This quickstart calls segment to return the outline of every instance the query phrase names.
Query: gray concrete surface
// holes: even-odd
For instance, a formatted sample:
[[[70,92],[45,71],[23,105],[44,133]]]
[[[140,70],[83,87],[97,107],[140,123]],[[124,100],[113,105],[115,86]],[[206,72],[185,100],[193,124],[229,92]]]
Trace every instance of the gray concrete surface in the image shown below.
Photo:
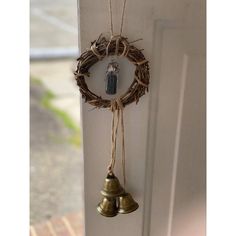
[[[52,102],[55,106],[67,112],[76,124],[80,125],[80,95],[79,90],[74,79],[73,70],[75,70],[75,60],[71,59],[66,60],[46,61],[32,62],[30,65],[30,71],[31,77],[35,78],[43,83],[45,87],[54,93],[56,97]]]
[[[79,93],[73,79],[74,59],[66,60],[46,61],[32,62],[30,71],[31,77],[35,78],[41,82],[45,87],[45,89],[37,83],[31,83],[30,90],[30,223],[35,224],[46,220],[53,216],[62,216],[69,213],[80,212],[83,208],[83,202],[82,198],[83,194],[83,162],[81,150],[67,141],[72,131],[68,130],[62,121],[53,112],[42,107],[41,100],[45,90],[49,90],[57,96],[52,100],[52,105],[67,113],[79,126],[80,124]],[[39,50],[57,49],[78,48],[77,17],[77,0],[30,0],[30,47]]]
[[[70,134],[71,131],[66,128],[61,120],[52,112],[42,107],[40,102],[44,92],[42,85],[31,83],[30,90],[30,158],[30,220],[31,224],[37,223],[46,220],[53,216],[61,216],[68,213],[75,212],[80,212],[83,208],[83,202],[82,198],[83,192],[83,161],[80,149],[68,143],[66,139]]]
[[[48,47],[52,48],[61,47],[77,47],[78,43],[78,39],[77,26],[78,28],[77,19],[77,0],[52,0],[54,1],[46,0],[30,0],[30,28],[31,48],[43,48]]]

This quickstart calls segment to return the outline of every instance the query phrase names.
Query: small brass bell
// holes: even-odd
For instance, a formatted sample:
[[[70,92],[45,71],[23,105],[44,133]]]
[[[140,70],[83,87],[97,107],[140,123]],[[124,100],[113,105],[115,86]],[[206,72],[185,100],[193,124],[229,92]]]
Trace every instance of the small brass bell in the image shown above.
[[[108,198],[117,197],[124,193],[124,191],[120,184],[118,179],[113,173],[109,173],[106,178],[105,181],[103,188],[103,191],[102,189],[101,194],[105,197],[110,197]]]
[[[102,201],[98,204],[97,209],[100,214],[106,217],[113,217],[117,215],[118,211],[118,209],[116,203],[116,198],[112,198],[104,197]]]
[[[139,206],[137,202],[135,202],[131,195],[129,193],[125,193],[123,194],[119,197],[118,198],[118,207],[119,205],[118,213],[125,214],[130,213],[136,210]]]

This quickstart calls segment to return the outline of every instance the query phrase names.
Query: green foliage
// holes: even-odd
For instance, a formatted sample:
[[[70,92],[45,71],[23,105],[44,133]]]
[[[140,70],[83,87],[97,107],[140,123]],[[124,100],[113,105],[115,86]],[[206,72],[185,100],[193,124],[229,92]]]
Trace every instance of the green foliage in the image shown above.
[[[30,83],[36,84],[39,85],[43,85],[41,81],[42,80],[36,79],[38,78],[31,77],[30,79]]]
[[[72,144],[78,147],[80,147],[81,143],[81,135],[79,131],[73,135],[70,136],[72,137],[69,137],[68,141]]]
[[[72,133],[70,137],[68,138],[68,142],[79,147],[80,147],[81,142],[81,138],[80,129],[79,127],[68,114],[64,111],[56,107],[52,104],[52,100],[56,98],[56,95],[52,92],[48,90],[46,90],[41,100],[41,102],[42,106],[48,109],[54,113],[58,118],[62,120],[65,126],[72,131]],[[34,83],[41,84],[41,81],[40,81],[36,79],[32,79],[30,80]]]

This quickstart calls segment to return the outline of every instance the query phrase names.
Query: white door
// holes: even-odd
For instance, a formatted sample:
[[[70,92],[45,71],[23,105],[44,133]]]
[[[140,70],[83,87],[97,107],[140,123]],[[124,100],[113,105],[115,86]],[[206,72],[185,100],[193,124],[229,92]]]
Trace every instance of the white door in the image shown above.
[[[127,189],[139,203],[140,207],[137,211],[131,214],[117,216],[113,218],[106,218],[99,215],[96,210],[96,206],[101,198],[100,192],[105,176],[110,154],[111,112],[106,110],[94,110],[87,104],[82,104],[83,144],[84,150],[85,228],[86,236],[119,235],[146,236],[200,236],[205,235],[205,105],[205,2],[201,0],[150,0],[146,1],[138,0],[127,0],[127,5],[124,26],[124,33],[131,41],[142,37],[143,41],[137,42],[137,47],[144,48],[144,54],[150,62],[151,72],[150,92],[139,100],[138,105],[132,104],[126,107],[124,117],[125,121],[127,164]],[[80,0],[79,5],[80,33],[80,45],[81,51],[89,47],[91,41],[97,38],[100,33],[109,31],[108,1]],[[115,28],[118,29],[122,5],[122,1],[113,1]],[[95,75],[88,83],[97,91],[104,91],[104,84],[97,81]],[[105,66],[101,64],[93,68],[93,74],[101,76]],[[129,65],[122,64],[125,74],[130,75]],[[119,167],[117,171],[119,178],[121,172]]]

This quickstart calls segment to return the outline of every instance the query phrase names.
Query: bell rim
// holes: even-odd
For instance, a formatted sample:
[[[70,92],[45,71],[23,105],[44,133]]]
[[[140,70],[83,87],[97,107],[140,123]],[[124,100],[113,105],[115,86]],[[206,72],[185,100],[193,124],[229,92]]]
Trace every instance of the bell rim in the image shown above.
[[[97,210],[102,216],[109,217],[113,217],[117,216],[118,212],[118,211],[112,214],[103,214],[103,210],[100,206],[100,205],[97,206]]]
[[[136,202],[133,206],[127,209],[120,209],[119,207],[118,212],[120,214],[127,214],[131,213],[135,211],[139,208],[139,204],[137,203]]]
[[[122,189],[118,192],[114,192],[110,191],[101,190],[101,194],[105,197],[118,197],[122,195],[122,193],[123,195],[125,191]]]

